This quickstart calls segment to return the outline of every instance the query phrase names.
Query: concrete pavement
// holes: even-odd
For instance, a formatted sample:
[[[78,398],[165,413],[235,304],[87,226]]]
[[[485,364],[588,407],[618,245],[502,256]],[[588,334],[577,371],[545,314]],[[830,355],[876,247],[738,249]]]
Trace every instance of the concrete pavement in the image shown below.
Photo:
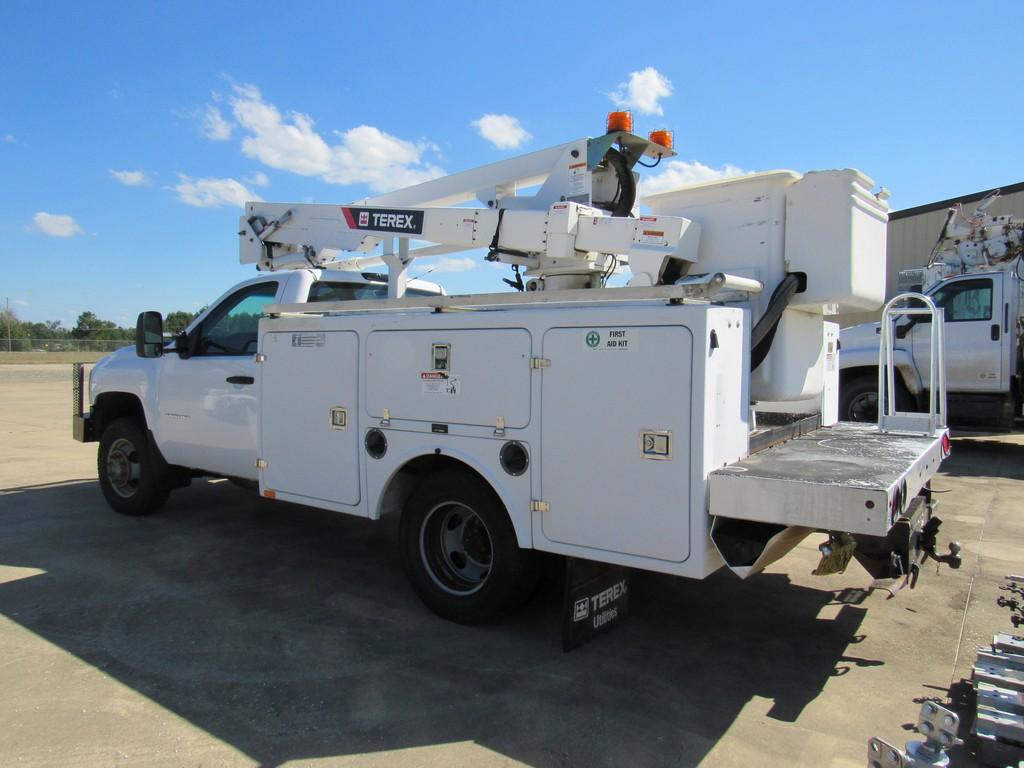
[[[396,521],[372,522],[265,500],[225,482],[201,480],[174,495],[161,515],[125,519],[106,509],[95,480],[95,445],[79,445],[70,439],[70,373],[66,366],[0,366],[0,763],[27,766],[516,766],[863,766],[869,735],[902,744],[923,698],[944,699],[951,684],[968,674],[977,646],[1009,627],[1008,612],[995,604],[1003,574],[1020,570],[1024,548],[1024,448],[1009,441],[958,441],[935,486],[941,495],[942,539],[959,538],[966,547],[961,571],[925,569],[918,589],[894,598],[861,590],[870,580],[855,564],[843,576],[812,577],[818,536],[748,583],[721,572],[701,583],[639,572],[633,576],[632,617],[624,627],[569,655],[561,653],[558,634],[561,591],[557,559],[534,602],[498,626],[469,629],[430,615],[405,584],[396,552]],[[974,764],[961,749],[956,765]]]

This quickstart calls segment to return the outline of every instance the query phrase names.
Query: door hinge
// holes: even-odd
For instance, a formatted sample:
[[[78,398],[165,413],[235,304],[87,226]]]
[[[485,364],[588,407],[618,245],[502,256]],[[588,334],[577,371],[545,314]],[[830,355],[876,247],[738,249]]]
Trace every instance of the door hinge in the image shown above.
[[[551,363],[550,359],[545,358],[541,357],[535,357],[531,359],[531,369],[545,369],[550,367]]]
[[[542,513],[550,511],[550,505],[548,502],[541,500],[532,500],[530,504],[530,512],[538,512]]]
[[[268,462],[264,459],[257,459],[255,463],[256,468],[261,469],[266,469],[268,466]]]
[[[264,354],[260,353],[255,355],[255,362],[258,363],[262,363],[266,362],[267,356]]]

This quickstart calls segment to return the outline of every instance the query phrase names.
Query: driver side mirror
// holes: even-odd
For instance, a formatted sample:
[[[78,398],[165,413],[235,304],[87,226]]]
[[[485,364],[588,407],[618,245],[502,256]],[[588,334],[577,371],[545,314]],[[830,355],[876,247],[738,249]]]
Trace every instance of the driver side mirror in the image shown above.
[[[139,314],[136,327],[135,342],[137,356],[143,358],[154,358],[162,356],[164,343],[163,336],[163,319],[161,313],[154,311],[147,311]]]

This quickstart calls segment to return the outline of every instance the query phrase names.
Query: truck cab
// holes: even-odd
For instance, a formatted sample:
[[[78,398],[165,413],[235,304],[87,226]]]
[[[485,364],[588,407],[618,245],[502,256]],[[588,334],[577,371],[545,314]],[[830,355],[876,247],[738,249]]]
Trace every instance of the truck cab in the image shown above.
[[[387,296],[387,278],[374,273],[306,268],[264,273],[235,285],[204,310],[182,333],[167,342],[159,335],[160,353],[150,357],[138,357],[136,348],[123,348],[97,362],[90,377],[91,413],[77,416],[76,434],[99,440],[106,428],[120,418],[130,418],[147,427],[146,441],[159,451],[164,463],[200,473],[256,481],[257,420],[258,402],[256,360],[259,320],[266,305],[381,298]],[[406,294],[413,296],[434,296],[444,294],[437,284],[411,279]],[[139,471],[126,452],[123,481],[126,498]]]
[[[1011,430],[1022,414],[1021,369],[1021,280],[1014,269],[978,269],[941,279],[924,291],[945,315],[945,369],[949,424],[962,430]],[[878,366],[880,323],[869,323],[842,329],[840,336],[840,419],[852,421],[874,421],[877,417]],[[898,409],[915,411],[927,401],[927,374],[930,365],[929,318],[925,314],[899,321],[894,331],[894,363],[899,376],[896,396]]]

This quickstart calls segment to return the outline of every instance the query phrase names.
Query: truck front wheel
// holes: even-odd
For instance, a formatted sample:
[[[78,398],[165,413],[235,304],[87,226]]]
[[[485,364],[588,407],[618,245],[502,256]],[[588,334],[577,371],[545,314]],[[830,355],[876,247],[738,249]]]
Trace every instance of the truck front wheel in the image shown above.
[[[98,471],[100,486],[106,501],[116,511],[122,514],[137,516],[149,514],[156,511],[166,502],[169,491],[161,485],[157,467],[149,447],[144,430],[132,418],[117,418],[105,429],[99,442],[98,459]]]
[[[443,618],[462,624],[479,624],[492,621],[526,601],[536,585],[539,572],[537,556],[534,551],[520,549],[511,522],[503,505],[492,489],[476,476],[466,472],[446,471],[429,476],[414,490],[401,518],[400,535],[403,564],[413,589],[428,607]]]
[[[841,421],[864,422],[878,422],[878,382],[877,375],[859,377],[843,383],[840,390],[839,417]],[[896,407],[898,411],[909,412],[915,410],[913,398],[901,381],[896,381],[895,391]]]

